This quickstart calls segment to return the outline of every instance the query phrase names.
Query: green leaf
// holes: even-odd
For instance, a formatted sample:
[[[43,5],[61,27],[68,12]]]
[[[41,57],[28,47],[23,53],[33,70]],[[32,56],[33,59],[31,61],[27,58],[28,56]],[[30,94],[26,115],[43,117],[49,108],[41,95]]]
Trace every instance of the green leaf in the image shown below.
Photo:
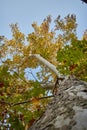
[[[13,116],[15,117],[10,117],[9,121],[11,124],[11,128],[17,130],[24,130],[24,127],[22,123],[18,118],[17,116]]]
[[[63,74],[67,75],[68,74],[73,74],[80,78],[81,79],[83,79],[87,81],[86,74],[87,76],[87,41],[82,40],[82,41],[77,40],[73,40],[70,45],[68,45],[64,46],[64,48],[58,51],[57,56],[58,63],[58,67],[57,67],[59,71]]]

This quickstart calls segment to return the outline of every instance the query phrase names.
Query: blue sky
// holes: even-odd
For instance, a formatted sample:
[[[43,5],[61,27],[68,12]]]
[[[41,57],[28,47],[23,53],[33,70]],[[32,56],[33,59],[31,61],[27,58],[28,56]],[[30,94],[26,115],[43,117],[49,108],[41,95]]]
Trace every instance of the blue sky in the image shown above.
[[[50,14],[51,16],[52,14],[53,21],[58,15],[62,15],[60,16],[64,17],[68,14],[76,14],[77,19],[78,27],[77,31],[79,39],[83,38],[82,37],[83,32],[87,29],[87,4],[82,4],[81,0],[0,0],[0,35],[4,35],[8,38],[10,39],[11,37],[11,33],[10,29],[9,24],[14,23],[18,23],[21,30],[23,32],[26,34],[31,33],[33,31],[33,27],[32,29],[31,25],[35,20],[38,24],[42,24],[41,23],[46,16]]]

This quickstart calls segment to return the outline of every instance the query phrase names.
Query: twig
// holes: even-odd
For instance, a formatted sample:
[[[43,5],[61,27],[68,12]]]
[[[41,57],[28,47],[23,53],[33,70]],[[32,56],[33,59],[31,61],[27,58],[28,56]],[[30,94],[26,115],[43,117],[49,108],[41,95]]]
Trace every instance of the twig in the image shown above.
[[[11,107],[22,104],[28,103],[33,101],[33,99],[32,99],[25,101],[16,103],[12,104],[14,103],[9,103],[5,101],[0,100],[1,105],[2,104],[6,104],[10,106]],[[52,96],[41,97],[39,98],[35,98],[36,100],[40,100],[50,98],[54,97],[54,95],[50,95]]]
[[[22,104],[28,103],[33,101],[33,99],[31,99],[26,101],[25,101],[12,104],[11,106],[14,106]],[[35,98],[36,100],[40,100],[50,98],[54,97],[54,95],[50,95],[52,96],[48,96],[39,98]]]
[[[18,77],[23,81],[28,84],[28,82],[19,75],[16,71],[12,70],[9,70],[15,73],[17,77]]]
[[[27,72],[31,74],[36,81],[38,81],[37,78],[36,78],[30,68],[30,73],[28,70]]]
[[[52,90],[54,88],[55,84],[56,83],[45,83],[47,84],[41,83],[41,87],[44,89],[48,90]]]
[[[1,100],[0,99],[0,104],[5,104],[10,106],[11,108],[11,103]]]

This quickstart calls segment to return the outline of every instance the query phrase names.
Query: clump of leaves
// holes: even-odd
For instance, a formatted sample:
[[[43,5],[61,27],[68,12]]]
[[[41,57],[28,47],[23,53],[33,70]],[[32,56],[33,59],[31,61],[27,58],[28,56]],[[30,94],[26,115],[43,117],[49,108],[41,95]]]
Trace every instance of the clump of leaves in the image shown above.
[[[78,40],[73,40],[70,45],[65,45],[62,49],[58,51],[57,56],[58,63],[58,67],[57,67],[59,71],[63,74],[67,75],[71,75],[71,74],[76,76],[83,80],[87,81],[87,41],[85,40],[80,40],[82,41]]]

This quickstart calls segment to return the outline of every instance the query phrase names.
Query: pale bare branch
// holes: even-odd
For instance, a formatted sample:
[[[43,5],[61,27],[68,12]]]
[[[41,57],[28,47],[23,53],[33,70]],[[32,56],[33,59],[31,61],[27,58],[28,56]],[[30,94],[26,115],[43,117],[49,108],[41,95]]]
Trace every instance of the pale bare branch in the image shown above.
[[[53,72],[55,73],[57,77],[61,77],[61,75],[56,68],[56,66],[51,63],[44,58],[39,54],[29,54],[30,57],[35,57],[36,58],[42,63],[46,66]]]

